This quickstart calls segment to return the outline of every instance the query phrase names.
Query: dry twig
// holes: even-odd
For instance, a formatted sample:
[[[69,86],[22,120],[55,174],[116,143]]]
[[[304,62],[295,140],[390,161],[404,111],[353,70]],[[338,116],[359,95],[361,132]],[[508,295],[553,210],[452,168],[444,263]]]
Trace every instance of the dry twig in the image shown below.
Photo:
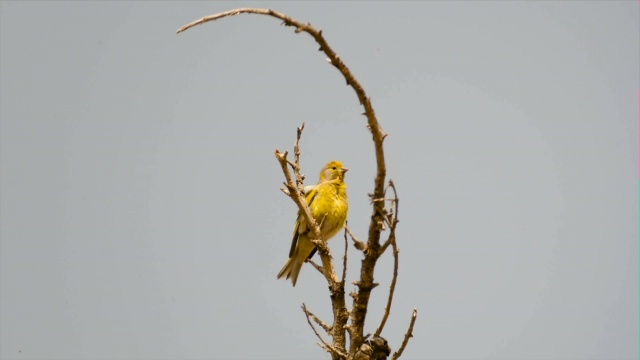
[[[359,250],[365,252],[367,251],[367,248],[366,243],[363,242],[358,239],[346,225],[345,228],[346,231],[349,235],[354,243],[354,247]]]
[[[296,141],[294,147],[294,164],[289,163],[292,167],[296,176],[296,184],[299,192],[304,194],[304,187],[303,183],[305,176],[301,174],[300,159],[300,149],[299,144],[301,137],[303,131],[305,126],[304,121],[301,126],[297,128],[297,132]]]
[[[394,182],[390,178],[388,186],[393,190],[394,194],[394,198],[388,199],[395,208],[390,210],[385,218],[385,222],[389,225],[390,231],[388,238],[384,244],[380,248],[379,252],[379,256],[383,256],[382,255],[390,244],[396,240],[395,232],[398,222],[399,200],[395,186]]]
[[[347,234],[347,224],[345,221],[345,227],[344,236],[345,246],[343,260],[343,270],[341,279],[341,283],[344,285],[346,280],[347,266],[348,243]]]
[[[303,302],[303,312],[304,310],[308,317],[309,316],[321,327],[328,333],[331,331],[332,327],[327,324],[318,318],[317,316],[307,309],[305,304]]]
[[[397,281],[399,258],[399,250],[397,246],[395,235],[395,231],[398,220],[398,205],[399,201],[394,182],[389,179],[389,186],[393,191],[395,198],[391,199],[392,205],[395,205],[395,210],[390,211],[390,213],[387,219],[389,225],[390,231],[389,237],[385,245],[390,243],[393,249],[394,265],[394,269],[392,281],[390,285],[388,300],[386,305],[384,314],[380,324],[375,333],[376,337],[380,335],[387,321],[389,316],[394,294]],[[380,256],[384,252],[385,246],[380,249]]]
[[[414,308],[414,309],[412,313],[412,317],[410,323],[409,328],[405,336],[400,348],[395,352],[394,353],[392,357],[393,360],[397,360],[402,354],[410,338],[413,337],[413,330],[417,316],[417,309]]]
[[[336,355],[342,358],[346,359],[346,354],[327,343],[318,332],[313,325],[310,318],[310,313],[307,309],[305,304],[303,302],[302,308],[306,316],[308,323],[316,335],[320,340],[323,344],[318,344],[326,350],[331,352]]]
[[[307,262],[310,264],[319,272],[324,276],[324,271],[323,267],[319,265],[311,259],[307,259]]]

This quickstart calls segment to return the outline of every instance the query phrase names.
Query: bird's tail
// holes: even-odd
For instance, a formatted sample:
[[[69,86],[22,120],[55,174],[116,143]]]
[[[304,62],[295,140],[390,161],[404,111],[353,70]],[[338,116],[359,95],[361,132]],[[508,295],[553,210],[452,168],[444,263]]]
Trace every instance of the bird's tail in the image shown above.
[[[292,255],[279,273],[277,277],[279,279],[283,277],[287,279],[291,279],[293,286],[295,286],[301,269],[304,263],[310,256],[313,253],[315,246],[308,238],[306,234],[302,234],[298,239],[295,249]]]
[[[293,255],[286,263],[276,277],[279,279],[283,277],[287,279],[291,279],[293,286],[295,286],[301,269],[305,260],[301,261],[299,256]]]

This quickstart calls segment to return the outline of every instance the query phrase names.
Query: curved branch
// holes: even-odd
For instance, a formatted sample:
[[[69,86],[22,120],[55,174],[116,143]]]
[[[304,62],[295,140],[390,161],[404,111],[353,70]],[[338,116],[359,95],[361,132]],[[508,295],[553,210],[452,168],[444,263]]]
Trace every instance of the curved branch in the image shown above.
[[[321,30],[317,30],[311,25],[302,23],[283,14],[269,9],[249,8],[240,8],[204,17],[180,28],[177,32],[180,33],[194,26],[226,17],[245,13],[271,16],[282,20],[284,25],[295,27],[295,33],[305,32],[312,36],[326,55],[329,61],[344,77],[348,86],[353,88],[364,110],[368,123],[368,128],[372,134],[375,150],[377,168],[372,199],[380,199],[384,197],[384,185],[386,174],[386,166],[383,148],[383,142],[386,136],[378,122],[370,100],[359,81],[355,77],[323,37]],[[351,316],[352,320],[351,331],[351,347],[350,355],[354,355],[356,351],[364,341],[364,324],[371,291],[376,285],[373,278],[376,262],[379,256],[380,240],[380,234],[385,224],[385,206],[384,201],[374,201],[372,214],[369,228],[367,246],[368,251],[362,263],[360,280],[354,283],[359,287],[358,293],[354,296]],[[320,233],[316,223],[310,218],[308,208],[300,199],[300,194],[296,189],[289,174],[287,180],[287,186],[292,198],[302,211],[312,230],[314,236],[319,239]],[[287,175],[287,164],[286,155],[277,151],[276,155]],[[327,281],[330,274],[337,281],[332,267],[328,269],[324,259],[331,260],[327,255],[322,257],[327,272]],[[340,320],[342,326],[346,325],[346,317],[341,315]],[[318,246],[322,256],[324,251]],[[325,243],[324,250],[329,251]],[[344,285],[341,289],[344,294]],[[341,290],[336,287],[335,291]]]
[[[387,136],[382,129],[378,122],[370,100],[359,81],[355,77],[323,37],[321,30],[317,30],[311,25],[300,22],[284,14],[270,9],[252,8],[240,8],[204,17],[198,20],[192,22],[178,29],[177,33],[183,32],[195,26],[226,17],[238,15],[244,13],[257,14],[271,16],[282,20],[285,26],[292,26],[296,28],[296,33],[305,32],[312,36],[316,42],[320,45],[320,49],[326,54],[330,63],[340,71],[345,78],[347,84],[354,89],[361,105],[363,105],[368,122],[368,127],[372,134],[375,146],[377,163],[377,173],[375,181],[374,193],[374,197],[378,198],[382,197],[386,173],[386,167],[383,149],[383,140]],[[379,239],[379,229],[375,235],[375,231],[379,227],[372,222],[369,234],[370,241]],[[382,210],[383,205],[375,206],[378,212]]]

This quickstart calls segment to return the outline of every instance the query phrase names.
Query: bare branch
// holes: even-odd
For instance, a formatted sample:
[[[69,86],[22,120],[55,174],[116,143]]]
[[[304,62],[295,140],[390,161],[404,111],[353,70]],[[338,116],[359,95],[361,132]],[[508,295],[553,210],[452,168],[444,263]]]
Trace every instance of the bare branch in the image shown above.
[[[417,316],[417,309],[414,308],[414,309],[412,313],[412,317],[410,323],[409,328],[405,336],[400,348],[393,354],[392,358],[393,360],[397,360],[402,354],[409,340],[409,338],[413,337],[413,330]]]
[[[379,250],[379,254],[380,256],[385,253],[385,252],[390,244],[391,246],[392,239],[395,239],[395,234],[394,236],[390,236],[393,234],[390,234],[390,235],[386,242],[381,246]]]
[[[363,242],[358,239],[351,231],[348,227],[348,226],[345,225],[345,229],[350,236],[354,243],[354,247],[357,249],[362,251],[366,253],[367,249],[366,243]]]
[[[393,190],[394,196],[393,200],[391,200],[394,205],[394,210],[393,212],[394,218],[393,225],[394,229],[397,224],[398,220],[399,204],[399,200],[396,189],[395,184],[392,179],[389,180],[389,184],[388,186]]]
[[[308,317],[310,316],[314,321],[317,324],[325,330],[325,332],[329,333],[332,329],[332,327],[325,323],[321,320],[314,314],[308,310],[304,304],[303,305],[303,309]]]
[[[381,246],[379,250],[379,254],[380,256],[385,253],[385,252],[389,246],[390,244],[391,246],[391,239],[393,238],[390,236],[388,240]],[[393,237],[394,239],[395,237],[395,236]]]
[[[344,286],[346,278],[347,268],[347,259],[348,249],[347,228],[347,222],[345,222],[345,227],[344,236],[345,246],[343,260],[343,270],[341,280],[341,282]]]
[[[313,260],[309,259],[306,261],[310,264],[319,272],[324,276],[325,275],[323,267],[314,262]]]
[[[328,344],[317,331],[313,325],[310,318],[309,314],[310,314],[306,307],[306,306],[303,302],[302,308],[306,316],[308,323],[318,338],[319,338],[323,345],[323,347],[336,355],[341,357],[342,358],[346,359],[347,355],[341,351]]]
[[[296,141],[294,147],[294,160],[295,158],[294,167],[294,171],[296,175],[296,184],[299,192],[304,193],[304,185],[303,187],[304,175],[300,174],[301,169],[300,164],[300,149],[299,144],[301,136],[305,126],[304,121],[301,126],[297,128],[297,132]]]
[[[375,333],[376,337],[380,335],[387,321],[389,316],[394,294],[398,275],[399,251],[396,241],[395,231],[398,221],[397,216],[398,218],[399,201],[393,180],[389,180],[389,186],[393,191],[394,197],[390,201],[394,208],[389,211],[389,215],[386,219],[389,225],[390,231],[388,239],[378,252],[381,257],[389,243],[393,247],[394,265],[394,269],[392,281],[390,285],[388,300],[386,305],[384,314],[380,324]]]
[[[294,171],[295,173],[296,168],[296,164],[293,162],[287,159],[287,162]]]
[[[398,223],[399,200],[395,186],[394,182],[390,178],[388,187],[389,187],[393,190],[394,196],[392,199],[388,199],[394,207],[394,208],[387,212],[389,216],[385,217],[385,222],[389,225],[390,231],[388,238],[384,244],[381,247],[379,251],[379,256],[381,256],[386,250],[389,245],[396,239],[395,235],[395,231]]]
[[[398,272],[398,265],[399,259],[398,255],[399,251],[396,244],[395,239],[391,243],[393,248],[394,262],[394,269],[392,281],[390,285],[388,300],[386,305],[384,314],[380,324],[377,329],[374,335],[379,336],[383,329],[389,316],[394,294],[397,280]]]
[[[376,198],[382,197],[386,172],[386,166],[384,158],[383,145],[383,140],[387,136],[382,129],[379,124],[369,98],[360,83],[351,72],[323,37],[321,30],[315,29],[312,25],[303,23],[285,15],[285,14],[268,9],[252,8],[240,8],[204,17],[198,20],[192,22],[180,28],[176,33],[180,33],[194,26],[226,17],[233,16],[244,13],[250,13],[271,16],[282,20],[285,26],[291,26],[296,28],[296,33],[305,32],[312,36],[316,42],[320,45],[320,50],[324,52],[328,59],[329,63],[341,72],[345,79],[347,84],[353,88],[358,98],[361,105],[363,105],[368,122],[367,126],[372,134],[375,147],[377,163],[377,173],[375,181],[374,193]],[[377,235],[375,234],[377,226],[373,221],[370,228],[369,239],[372,241],[377,242],[379,238],[379,230]],[[383,207],[379,206],[374,207],[374,217]]]

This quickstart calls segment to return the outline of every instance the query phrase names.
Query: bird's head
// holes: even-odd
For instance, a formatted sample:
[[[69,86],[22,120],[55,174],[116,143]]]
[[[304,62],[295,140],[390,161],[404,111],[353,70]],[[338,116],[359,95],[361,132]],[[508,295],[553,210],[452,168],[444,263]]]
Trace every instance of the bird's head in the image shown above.
[[[329,181],[333,180],[338,179],[344,180],[344,175],[348,170],[341,162],[337,161],[331,161],[325,165],[320,174],[320,182]]]

